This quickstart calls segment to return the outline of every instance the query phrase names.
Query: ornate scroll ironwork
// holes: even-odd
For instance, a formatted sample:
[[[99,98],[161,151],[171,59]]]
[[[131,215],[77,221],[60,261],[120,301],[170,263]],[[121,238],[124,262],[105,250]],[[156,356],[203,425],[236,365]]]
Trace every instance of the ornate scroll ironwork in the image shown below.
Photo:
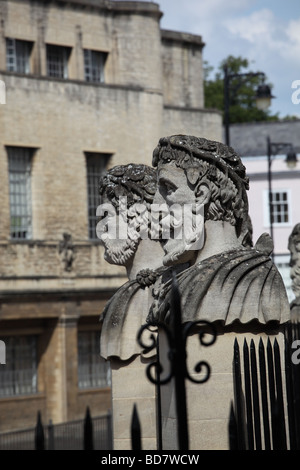
[[[173,272],[170,324],[168,325],[162,322],[148,323],[142,326],[139,331],[137,337],[137,341],[146,353],[157,349],[156,360],[147,366],[146,371],[147,378],[155,385],[160,386],[168,383],[174,378],[175,387],[178,429],[178,438],[179,450],[188,449],[188,438],[187,409],[185,385],[185,379],[195,383],[202,384],[208,381],[211,371],[210,365],[205,361],[198,361],[194,367],[194,372],[202,376],[198,378],[193,377],[188,370],[187,363],[187,352],[186,352],[188,337],[193,333],[197,332],[201,346],[211,346],[216,340],[216,331],[214,325],[208,321],[200,320],[182,324],[181,309],[181,300],[177,282],[176,276]],[[167,340],[169,349],[167,355],[170,365],[170,369],[166,375],[162,377],[163,368],[160,362],[159,347],[159,336],[165,333]],[[145,331],[146,330],[150,334],[145,342]],[[207,334],[210,336],[207,340]]]
[[[174,360],[177,348],[175,337],[172,333],[172,331],[166,324],[159,322],[154,323],[143,324],[139,331],[137,339],[139,344],[143,349],[145,353],[147,353],[158,348],[158,331],[164,332],[168,340],[169,350],[168,357],[170,364],[170,370],[167,376],[161,379],[163,368],[159,361],[159,357],[157,354],[157,360],[149,364],[146,369],[146,374],[149,381],[156,385],[160,384],[161,385],[169,383],[175,375],[175,369],[176,363]],[[216,340],[216,332],[214,326],[207,321],[200,321],[188,322],[182,326],[182,342],[186,358],[186,348],[189,335],[198,327],[201,328],[206,327],[207,331],[197,331],[200,345],[207,347],[213,344]],[[205,383],[209,379],[211,371],[210,365],[205,361],[200,361],[194,365],[194,372],[199,374],[204,371],[204,376],[198,379],[197,379],[190,374],[185,361],[183,375],[186,378],[192,382],[200,384]],[[145,331],[149,332],[148,343],[143,339]],[[205,338],[208,333],[211,337],[209,339]]]

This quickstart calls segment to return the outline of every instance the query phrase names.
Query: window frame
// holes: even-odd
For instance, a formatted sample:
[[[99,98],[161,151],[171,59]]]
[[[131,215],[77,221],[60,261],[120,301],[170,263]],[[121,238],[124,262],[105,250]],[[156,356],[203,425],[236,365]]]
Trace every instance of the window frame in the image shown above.
[[[6,71],[13,72],[23,74],[31,74],[31,56],[33,45],[32,41],[16,39],[10,37],[6,37]],[[14,60],[9,61],[11,57]],[[22,53],[26,53],[23,56]]]
[[[109,361],[107,361],[100,356],[100,330],[83,330],[78,330],[77,338],[78,340],[78,376],[77,385],[80,390],[100,388],[107,388],[111,387],[111,370]],[[85,347],[86,351],[83,351]],[[98,374],[96,374],[98,368]]]
[[[46,71],[47,77],[61,79],[69,79],[69,61],[71,53],[71,47],[54,44],[49,44],[49,42],[46,46]],[[50,63],[50,56],[51,52],[55,56],[55,52],[61,54],[60,60],[62,61],[61,64],[58,60],[54,65],[54,61]],[[52,70],[58,66],[63,71],[58,74],[52,72],[50,65],[53,65]]]
[[[10,240],[27,240],[32,239],[33,230],[32,209],[32,172],[33,160],[35,149],[28,147],[6,146],[8,165],[9,193],[10,221]],[[15,219],[15,223],[13,223],[13,219]],[[17,220],[21,221],[17,224]],[[22,168],[22,163],[25,166]]]
[[[288,216],[288,222],[274,222],[273,220],[273,227],[288,227],[292,226],[292,208],[291,193],[291,189],[289,188],[273,188],[272,190],[272,194],[279,193],[286,193],[287,195],[287,204],[288,208],[287,212]],[[264,227],[269,228],[270,226],[270,221],[269,198],[269,192],[266,188],[264,191]]]
[[[84,72],[84,81],[92,83],[105,83],[105,63],[107,58],[107,54],[106,52],[83,48]],[[95,78],[95,75],[98,75],[99,78]],[[98,59],[99,63],[97,64]]]
[[[85,152],[86,169],[87,199],[87,208],[88,230],[88,239],[92,241],[99,241],[96,232],[96,228],[98,221],[96,214],[96,210],[100,203],[99,186],[99,181],[101,177],[105,172],[112,155],[111,153],[97,152],[90,152]],[[91,168],[93,167],[97,167],[99,169],[94,173],[92,175]],[[97,161],[101,162],[101,165],[96,165]],[[91,185],[91,181],[93,181],[93,185]],[[89,166],[88,161],[90,164]]]
[[[5,342],[6,350],[6,362],[5,366],[1,372],[0,381],[1,381],[0,392],[0,399],[11,397],[15,397],[27,395],[34,395],[38,393],[38,336],[33,334],[23,335],[7,335],[0,338]],[[24,364],[27,365],[30,361],[32,366],[28,368],[24,368]],[[28,350],[26,352],[26,346],[28,346]],[[26,345],[26,340],[29,343]],[[26,370],[28,374],[26,377]]]

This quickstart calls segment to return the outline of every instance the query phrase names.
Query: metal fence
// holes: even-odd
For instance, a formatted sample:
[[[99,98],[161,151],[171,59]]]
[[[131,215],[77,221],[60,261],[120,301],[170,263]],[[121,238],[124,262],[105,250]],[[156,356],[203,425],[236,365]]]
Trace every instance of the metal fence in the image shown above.
[[[294,341],[300,341],[300,323],[291,321],[285,327],[285,349],[281,352],[276,338],[272,343],[269,338],[266,345],[261,339],[258,345],[251,341],[250,346],[245,339],[242,350],[236,340],[234,347],[234,375],[235,397],[234,403],[232,403],[229,429],[230,445],[231,450],[300,450],[300,365],[292,361],[293,345]]]
[[[85,419],[63,423],[53,425],[50,421],[48,425],[43,425],[40,413],[38,414],[37,423],[35,427],[19,431],[14,431],[7,433],[0,433],[0,450],[97,450],[110,450],[113,448],[112,437],[112,420],[111,413],[102,416],[91,418],[88,407],[87,409]]]
[[[235,402],[231,410],[231,421],[230,446],[232,450],[239,450],[282,450],[287,449],[287,432],[285,422],[286,413],[283,396],[283,388],[284,372],[282,368],[279,345],[276,339],[272,343],[269,337],[266,346],[261,338],[257,346],[252,339],[249,345],[245,338],[241,352],[237,339],[234,345],[234,374]]]

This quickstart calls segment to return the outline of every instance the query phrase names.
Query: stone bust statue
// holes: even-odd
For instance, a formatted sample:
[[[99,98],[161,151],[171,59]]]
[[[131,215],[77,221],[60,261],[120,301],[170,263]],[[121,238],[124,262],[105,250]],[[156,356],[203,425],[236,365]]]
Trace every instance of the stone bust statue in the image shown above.
[[[100,319],[102,323],[100,350],[101,356],[105,358],[116,357],[124,361],[142,352],[136,340],[138,330],[145,321],[152,301],[151,292],[149,287],[164,268],[162,264],[163,251],[158,238],[151,237],[151,218],[140,210],[150,213],[151,207],[157,184],[157,173],[154,168],[140,164],[130,164],[113,167],[100,181],[99,188],[103,210],[102,218],[97,226],[97,234],[103,244],[105,252],[104,257],[108,263],[125,266],[129,281],[119,288],[106,305]],[[120,234],[120,228],[126,221],[125,233]],[[109,237],[108,227],[113,235]],[[109,204],[113,210],[109,210]]]
[[[290,252],[290,275],[292,283],[292,288],[295,298],[291,303],[291,312],[293,316],[299,318],[300,312],[300,222],[294,226],[294,227],[289,237],[288,244],[288,248]]]
[[[153,153],[153,165],[158,171],[158,185],[155,200],[164,201],[169,207],[173,204],[185,205],[190,204],[194,208],[194,213],[203,214],[198,223],[193,223],[192,238],[184,235],[179,241],[173,237],[163,241],[164,253],[163,263],[168,266],[189,261],[191,266],[177,274],[178,284],[182,301],[182,318],[184,322],[197,320],[220,321],[226,326],[236,321],[244,324],[254,320],[264,325],[273,320],[280,323],[289,321],[289,309],[286,292],[281,276],[270,258],[274,244],[266,233],[261,236],[254,247],[252,247],[247,191],[249,186],[246,170],[240,158],[233,149],[221,143],[188,135],[175,135],[161,138]],[[156,290],[155,297],[148,316],[148,321],[168,321],[170,310],[170,301],[171,281],[166,281]]]
[[[294,226],[294,227],[289,237],[288,243],[288,247],[291,255],[290,260],[290,266],[291,268],[290,275],[292,282],[292,288],[296,298],[300,297],[300,222]]]

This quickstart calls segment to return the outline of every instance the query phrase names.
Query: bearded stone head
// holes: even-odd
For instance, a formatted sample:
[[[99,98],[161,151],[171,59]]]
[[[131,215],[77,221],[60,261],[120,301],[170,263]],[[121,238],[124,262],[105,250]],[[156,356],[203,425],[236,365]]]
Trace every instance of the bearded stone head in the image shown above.
[[[300,223],[297,223],[294,227],[289,237],[288,244],[288,248],[290,252],[290,275],[292,282],[292,289],[294,293],[296,298],[300,298]]]
[[[198,137],[183,135],[175,135],[161,138],[153,153],[153,166],[157,168],[158,176],[158,185],[155,200],[160,202],[165,201],[169,207],[173,205],[186,206],[190,205],[195,216],[192,229],[184,234],[180,241],[172,237],[164,241],[165,256],[163,261],[165,265],[189,261],[194,254],[196,250],[200,250],[205,242],[204,233],[204,223],[209,220],[226,222],[235,227],[237,238],[243,240],[249,231],[248,201],[246,191],[248,187],[248,180],[245,169],[240,158],[232,148],[221,143]]]
[[[99,183],[99,192],[101,199],[100,207],[104,207],[97,228],[97,235],[105,248],[104,259],[111,264],[127,265],[134,256],[142,236],[142,232],[148,232],[150,218],[148,214],[151,210],[151,204],[156,191],[157,177],[156,170],[146,165],[133,164],[115,166],[106,173],[101,179]]]

